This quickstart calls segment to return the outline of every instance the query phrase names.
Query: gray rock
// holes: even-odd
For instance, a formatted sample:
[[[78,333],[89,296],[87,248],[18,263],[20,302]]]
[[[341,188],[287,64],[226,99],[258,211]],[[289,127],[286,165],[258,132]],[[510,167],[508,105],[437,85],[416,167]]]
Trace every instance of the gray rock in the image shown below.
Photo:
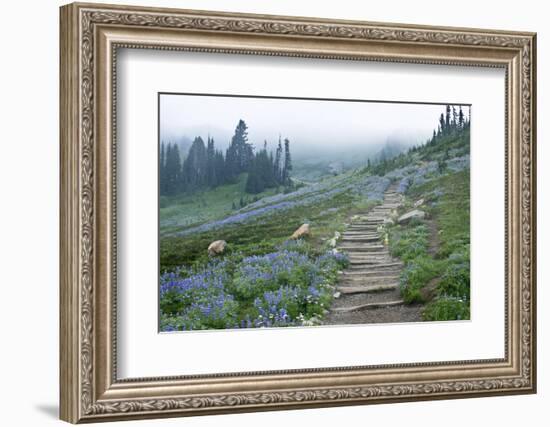
[[[295,240],[301,238],[310,234],[310,229],[309,224],[305,223],[307,224],[303,224],[292,234],[291,239]]]
[[[413,207],[416,208],[424,204],[424,199],[422,198],[418,200],[413,204]]]
[[[410,211],[403,215],[399,217],[398,222],[398,223],[403,224],[401,223],[406,223],[413,219],[424,219],[425,217],[425,212],[420,210],[415,209],[415,210]]]
[[[227,244],[226,241],[222,240],[217,240],[213,242],[208,246],[208,255],[210,256],[214,256],[222,254],[225,250]]]

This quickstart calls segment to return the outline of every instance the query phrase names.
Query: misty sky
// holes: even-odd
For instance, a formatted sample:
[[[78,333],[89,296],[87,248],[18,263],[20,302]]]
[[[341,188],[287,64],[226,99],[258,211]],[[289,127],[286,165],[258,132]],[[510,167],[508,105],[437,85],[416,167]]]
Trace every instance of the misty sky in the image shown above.
[[[174,141],[184,137],[192,139],[200,135],[206,140],[207,135],[214,137],[217,147],[224,148],[228,145],[238,120],[242,119],[247,123],[249,139],[256,147],[262,146],[265,139],[271,148],[280,136],[290,139],[293,153],[314,152],[318,150],[355,150],[389,141],[413,145],[425,142],[437,126],[439,116],[444,110],[444,105],[403,104],[364,102],[270,99],[162,94],[160,98],[160,133],[161,141]]]

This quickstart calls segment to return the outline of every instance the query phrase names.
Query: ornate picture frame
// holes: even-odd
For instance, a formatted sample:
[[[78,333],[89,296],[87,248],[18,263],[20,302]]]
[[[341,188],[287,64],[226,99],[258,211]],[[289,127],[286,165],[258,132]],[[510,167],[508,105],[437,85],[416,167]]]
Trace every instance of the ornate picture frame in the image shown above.
[[[536,392],[536,35],[532,33],[346,21],[77,3],[61,7],[60,72],[61,201],[60,206],[60,418],[71,423],[347,405],[529,393]],[[117,305],[116,272],[117,265],[116,204],[116,61],[118,48],[201,52],[419,64],[465,65],[503,68],[506,74],[505,101],[505,233],[505,357],[497,359],[321,368],[168,377],[117,379],[116,315]]]

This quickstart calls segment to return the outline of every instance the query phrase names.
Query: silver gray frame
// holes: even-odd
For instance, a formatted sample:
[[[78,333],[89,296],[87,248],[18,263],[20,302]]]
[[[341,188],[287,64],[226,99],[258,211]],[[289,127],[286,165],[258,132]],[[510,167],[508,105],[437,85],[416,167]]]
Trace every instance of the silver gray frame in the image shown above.
[[[61,146],[60,289],[60,352],[61,418],[70,423],[265,410],[481,396],[485,395],[531,393],[536,391],[535,279],[536,275],[535,90],[536,35],[531,33],[418,26],[304,18],[237,14],[77,3],[61,7],[61,48],[60,123]],[[363,366],[155,378],[117,379],[116,366],[116,60],[118,48],[154,49],[349,60],[500,67],[506,70],[506,175],[505,233],[506,283],[505,357],[501,359],[374,366]]]

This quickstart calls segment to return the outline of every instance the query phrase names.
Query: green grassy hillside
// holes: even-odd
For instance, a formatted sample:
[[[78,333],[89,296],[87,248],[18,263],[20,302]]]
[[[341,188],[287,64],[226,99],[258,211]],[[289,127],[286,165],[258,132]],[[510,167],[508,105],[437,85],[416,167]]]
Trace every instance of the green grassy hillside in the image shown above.
[[[331,303],[339,270],[346,267],[345,254],[332,252],[329,240],[338,231],[344,231],[353,213],[364,213],[383,199],[384,193],[393,182],[406,199],[398,214],[419,208],[426,214],[424,219],[386,227],[391,254],[402,259],[406,265],[400,276],[401,293],[406,303],[422,303],[424,320],[469,319],[470,296],[469,163],[469,129],[464,129],[440,136],[435,141],[370,166],[323,179],[286,192],[268,190],[253,197],[245,193],[246,173],[240,176],[238,182],[199,192],[190,196],[162,197],[160,204],[161,330],[178,330],[247,327],[303,325],[319,321]],[[210,258],[207,253],[208,244],[216,240],[226,240],[227,248],[222,257]],[[289,241],[291,234],[304,223],[310,224],[311,235],[300,241]]]
[[[160,234],[162,235],[181,228],[215,220],[223,217],[229,214],[237,208],[240,208],[241,200],[246,204],[264,197],[273,195],[278,192],[278,188],[272,188],[253,196],[245,192],[245,187],[248,175],[244,173],[239,176],[237,183],[222,185],[213,189],[209,189],[197,192],[190,195],[185,194],[174,196],[161,196],[159,201],[160,207]]]

